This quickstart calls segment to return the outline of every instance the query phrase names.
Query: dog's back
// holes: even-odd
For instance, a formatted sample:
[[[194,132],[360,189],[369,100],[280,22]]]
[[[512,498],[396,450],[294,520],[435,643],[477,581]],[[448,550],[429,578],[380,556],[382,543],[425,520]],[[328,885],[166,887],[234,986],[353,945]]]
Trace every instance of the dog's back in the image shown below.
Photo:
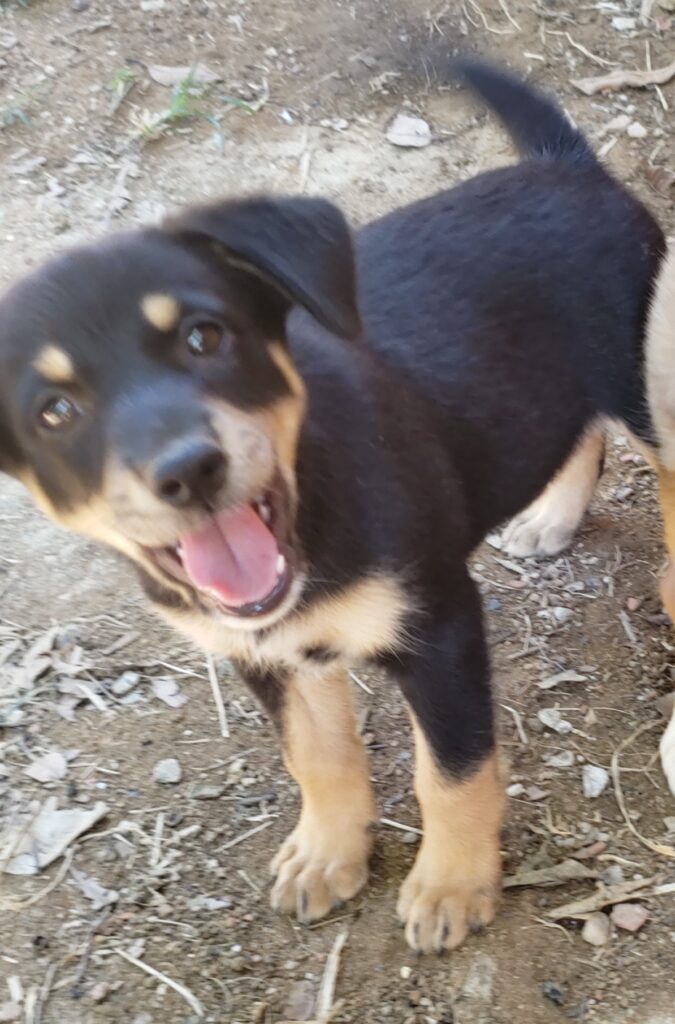
[[[651,215],[599,163],[585,139],[550,100],[503,72],[473,63],[461,65],[462,75],[503,121],[524,157],[520,164],[484,173],[455,188],[395,212],[363,229],[357,239],[361,310],[369,346],[434,405],[468,488],[477,536],[489,525],[516,512],[520,498],[508,481],[521,480],[523,493],[535,492],[556,470],[589,420],[599,413],[626,420],[637,435],[649,439],[651,429],[642,383],[642,337],[650,290],[664,250],[663,235]],[[549,410],[557,409],[555,425],[550,421]]]

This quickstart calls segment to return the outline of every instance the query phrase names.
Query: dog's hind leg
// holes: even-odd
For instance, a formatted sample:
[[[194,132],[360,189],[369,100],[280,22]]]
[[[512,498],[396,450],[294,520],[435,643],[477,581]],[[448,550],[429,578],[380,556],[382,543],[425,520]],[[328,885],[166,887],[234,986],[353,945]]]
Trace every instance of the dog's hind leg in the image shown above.
[[[601,423],[595,422],[587,430],[566,463],[538,498],[506,527],[503,537],[503,549],[514,557],[548,556],[557,554],[570,544],[590,502],[602,468],[604,452],[604,431]]]
[[[495,747],[487,655],[483,635],[479,597],[472,581],[465,574],[454,588],[451,605],[444,614],[422,631],[414,652],[387,659],[387,668],[399,683],[410,709],[416,746],[415,788],[421,811],[424,835],[413,867],[402,886],[398,906],[399,918],[405,923],[407,943],[417,952],[442,951],[459,946],[469,931],[476,931],[493,919],[500,890],[501,867],[499,837],[505,798]]]
[[[354,896],[366,883],[373,836],[371,826],[375,818],[375,808],[368,775],[366,752],[359,736],[351,699],[350,684],[346,671],[332,665],[320,670],[258,670],[240,666],[243,676],[271,713],[280,732],[286,765],[301,789],[302,807],[297,826],[282,845],[270,868],[276,877],[271,898],[273,908],[295,914],[301,922],[308,923],[325,915],[337,904]]]

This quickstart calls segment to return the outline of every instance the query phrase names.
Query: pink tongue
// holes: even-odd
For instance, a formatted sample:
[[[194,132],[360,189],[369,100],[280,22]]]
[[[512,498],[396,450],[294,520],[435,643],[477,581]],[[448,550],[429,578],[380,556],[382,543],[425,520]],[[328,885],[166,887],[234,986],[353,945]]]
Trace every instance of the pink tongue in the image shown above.
[[[251,506],[242,506],[216,514],[203,530],[180,538],[183,565],[191,581],[198,589],[210,589],[228,606],[237,607],[260,601],[269,595],[276,583],[278,575],[276,565],[279,553],[275,538]]]

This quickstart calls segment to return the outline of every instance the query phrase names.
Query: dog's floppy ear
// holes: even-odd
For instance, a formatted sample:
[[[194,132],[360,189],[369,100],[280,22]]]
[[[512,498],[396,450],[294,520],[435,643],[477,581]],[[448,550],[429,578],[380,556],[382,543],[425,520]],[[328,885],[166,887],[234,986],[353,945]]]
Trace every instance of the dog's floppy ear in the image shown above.
[[[357,305],[354,255],[350,230],[341,211],[328,201],[315,198],[278,198],[259,197],[197,207],[165,222],[164,229],[185,239],[207,240],[216,246],[222,258],[269,281],[291,301],[305,307],[319,323],[336,334],[346,338],[356,338],[361,328]]]

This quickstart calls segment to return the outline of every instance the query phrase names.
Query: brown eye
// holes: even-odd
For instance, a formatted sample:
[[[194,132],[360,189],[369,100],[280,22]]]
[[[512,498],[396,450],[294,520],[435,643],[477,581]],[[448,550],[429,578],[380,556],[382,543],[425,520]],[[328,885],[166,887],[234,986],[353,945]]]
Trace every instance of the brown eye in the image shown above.
[[[81,410],[74,401],[62,394],[51,399],[39,410],[39,421],[42,426],[50,430],[58,430],[70,426],[81,414]]]
[[[186,338],[186,344],[191,353],[196,356],[207,356],[216,352],[223,342],[226,332],[222,325],[212,322],[201,322],[192,326]]]

